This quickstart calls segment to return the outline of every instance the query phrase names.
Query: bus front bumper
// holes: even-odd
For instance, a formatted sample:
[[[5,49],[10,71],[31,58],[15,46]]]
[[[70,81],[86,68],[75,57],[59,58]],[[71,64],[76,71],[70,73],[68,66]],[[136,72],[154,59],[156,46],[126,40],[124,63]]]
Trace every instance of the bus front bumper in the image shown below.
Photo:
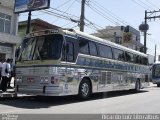
[[[27,86],[23,85],[24,86],[20,85],[22,86],[17,85],[16,88],[17,94],[22,94],[33,95],[48,96],[62,96],[63,94],[63,87],[59,86],[29,86],[25,85]]]

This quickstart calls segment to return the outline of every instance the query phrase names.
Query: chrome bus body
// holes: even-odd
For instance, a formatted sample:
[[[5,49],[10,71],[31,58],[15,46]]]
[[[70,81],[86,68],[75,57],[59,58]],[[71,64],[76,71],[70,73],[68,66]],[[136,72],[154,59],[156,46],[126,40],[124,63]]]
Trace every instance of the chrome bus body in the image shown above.
[[[148,84],[149,67],[147,65],[137,64],[130,62],[126,62],[113,59],[106,58],[80,53],[77,50],[77,55],[74,62],[69,62],[65,60],[61,60],[62,56],[56,60],[31,60],[25,61],[21,60],[17,62],[16,75],[16,87],[17,93],[35,95],[52,96],[56,96],[75,95],[79,94],[79,88],[81,83],[85,78],[89,81],[92,93],[101,92],[123,90],[135,89],[137,80],[140,82],[140,88],[146,87]],[[117,48],[121,50],[129,52],[143,57],[147,57],[147,55],[113,43],[93,36],[75,30],[69,31],[71,30],[62,30],[61,33],[64,38],[64,44],[66,41],[65,37],[69,37],[74,39],[74,41],[78,41],[79,37],[85,38],[90,41],[104,45],[108,45],[112,48]],[[76,48],[78,46],[75,46],[75,50]],[[54,34],[56,33],[51,33]]]

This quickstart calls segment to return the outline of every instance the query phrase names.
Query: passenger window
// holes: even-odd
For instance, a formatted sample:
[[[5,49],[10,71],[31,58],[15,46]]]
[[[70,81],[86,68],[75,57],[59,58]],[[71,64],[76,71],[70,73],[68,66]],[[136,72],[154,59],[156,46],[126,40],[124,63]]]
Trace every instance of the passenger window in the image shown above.
[[[101,57],[103,57],[111,59],[113,58],[112,54],[112,50],[111,47],[100,44],[98,45],[99,49],[99,53]]]
[[[73,62],[74,60],[74,44],[71,42],[67,42],[67,46],[66,44],[67,48],[68,46],[67,50],[68,48],[67,53],[67,61],[69,62]]]
[[[133,54],[128,52],[125,52],[125,60],[128,62],[133,62],[134,61]]]
[[[80,38],[79,43],[79,52],[85,54],[89,54],[89,47],[88,44],[90,42],[82,38]]]
[[[97,54],[97,47],[95,43],[93,42],[89,42],[90,55],[91,55],[97,56],[98,52]]]
[[[142,57],[142,64],[144,65],[148,65],[148,58],[144,57]]]
[[[142,61],[141,56],[137,55],[135,55],[135,63],[143,64],[142,63]]]
[[[72,42],[68,42],[67,41],[66,46],[64,46],[66,45],[62,46],[66,48],[63,48],[62,53],[62,61],[73,62],[74,60],[74,44]],[[66,51],[66,56],[65,54]]]
[[[115,49],[113,49],[114,57],[116,60],[125,61],[125,59],[124,52],[121,50],[113,48]]]

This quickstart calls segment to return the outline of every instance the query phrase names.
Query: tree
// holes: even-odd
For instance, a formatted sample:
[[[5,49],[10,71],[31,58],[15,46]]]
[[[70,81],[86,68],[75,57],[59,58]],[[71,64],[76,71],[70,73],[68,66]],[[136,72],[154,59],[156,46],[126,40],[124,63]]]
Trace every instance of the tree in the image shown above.
[[[131,42],[132,38],[132,33],[130,32],[125,32],[124,35],[124,42]]]

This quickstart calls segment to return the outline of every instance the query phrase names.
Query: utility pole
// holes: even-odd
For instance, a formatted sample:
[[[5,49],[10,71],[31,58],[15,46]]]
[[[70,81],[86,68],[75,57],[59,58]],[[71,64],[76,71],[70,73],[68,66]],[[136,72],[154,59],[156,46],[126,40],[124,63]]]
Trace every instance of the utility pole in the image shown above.
[[[27,35],[30,31],[31,21],[31,11],[29,11],[28,16],[27,27],[26,29],[26,33]]]
[[[149,27],[147,23],[148,18],[149,20],[154,19],[155,21],[156,18],[160,18],[160,15],[155,14],[157,15],[153,14],[156,13],[160,13],[160,10],[156,11],[155,10],[153,11],[149,11],[148,13],[146,9],[145,12],[145,16],[144,20],[145,18],[145,23],[140,25],[139,28],[143,33],[144,31],[144,53],[148,52],[147,51],[146,43],[147,37],[147,31]],[[149,14],[149,15],[148,16],[148,14]]]
[[[144,31],[144,51],[145,55],[147,51],[146,43],[147,35],[147,31]],[[147,25],[147,11],[145,9],[145,23],[143,24]]]
[[[156,56],[157,46],[155,44],[155,51],[154,62],[156,62]]]
[[[27,24],[26,29],[26,36],[29,32],[30,33],[31,19],[31,11],[29,11],[28,16]],[[22,46],[22,50],[25,46],[28,40],[27,39],[23,39],[22,44],[21,48]]]
[[[84,27],[85,23],[84,24],[85,14],[84,16],[85,12],[85,0],[82,0],[81,5],[81,10],[80,23],[80,31],[84,32],[82,31],[84,31]]]

